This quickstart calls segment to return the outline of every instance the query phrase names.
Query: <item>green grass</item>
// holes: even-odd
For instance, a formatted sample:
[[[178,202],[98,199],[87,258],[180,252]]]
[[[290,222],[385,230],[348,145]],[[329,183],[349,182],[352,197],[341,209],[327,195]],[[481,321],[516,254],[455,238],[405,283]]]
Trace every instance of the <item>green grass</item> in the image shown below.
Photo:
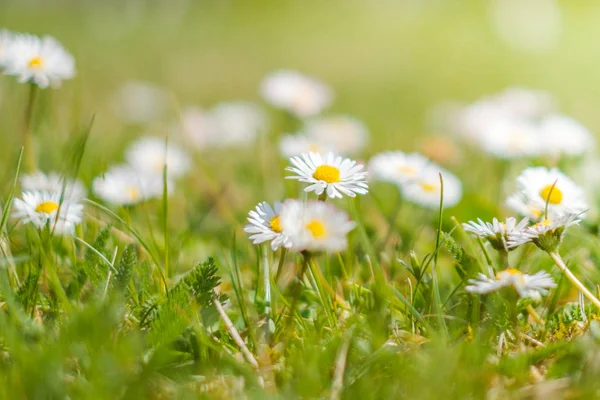
[[[20,195],[17,178],[27,87],[0,76],[0,206],[0,398],[320,398],[335,397],[364,399],[401,398],[544,398],[546,393],[577,398],[598,398],[600,311],[588,305],[580,311],[575,290],[546,255],[530,244],[511,253],[510,262],[527,272],[549,270],[560,286],[533,306],[542,320],[534,321],[521,300],[518,309],[520,331],[529,338],[518,343],[505,332],[514,332],[508,304],[500,295],[475,296],[464,292],[465,282],[492,264],[499,267],[497,253],[484,254],[476,240],[464,234],[458,223],[504,215],[501,170],[510,181],[528,163],[517,162],[504,166],[477,152],[457,145],[457,157],[445,165],[461,178],[466,192],[461,203],[441,214],[403,202],[396,215],[397,190],[384,184],[372,184],[369,195],[354,201],[335,201],[357,221],[347,252],[315,256],[301,280],[302,256],[290,252],[282,263],[278,252],[252,246],[243,231],[247,212],[260,201],[302,195],[300,186],[283,181],[285,161],[278,157],[277,136],[298,126],[271,109],[273,125],[266,139],[252,148],[196,154],[193,172],[178,182],[173,195],[128,208],[107,207],[93,197],[85,203],[85,220],[74,238],[53,237],[9,218],[11,200]],[[165,137],[182,106],[242,98],[259,101],[256,87],[264,74],[278,67],[298,68],[332,84],[337,96],[332,111],[358,116],[372,129],[371,141],[361,160],[385,149],[428,151],[427,139],[445,134],[431,131],[425,121],[429,109],[445,98],[469,101],[513,84],[545,89],[556,95],[562,109],[592,129],[600,128],[597,109],[600,93],[589,89],[600,77],[594,43],[600,6],[594,3],[564,4],[564,31],[556,48],[545,54],[528,55],[504,47],[487,24],[485,4],[478,2],[311,2],[190,2],[188,11],[178,16],[177,6],[186,2],[92,2],[38,1],[35,6],[11,0],[0,3],[0,27],[56,36],[77,57],[78,77],[59,90],[40,91],[32,123],[40,168],[79,177],[88,185],[107,165],[122,161],[124,146],[143,132]],[[146,128],[123,126],[110,108],[110,95],[124,80],[149,80],[167,88],[172,96],[169,115]],[[593,290],[600,281],[600,250],[595,200],[590,221],[568,231],[560,253],[584,284]],[[250,353],[244,357],[216,304],[218,300]],[[576,173],[578,160],[565,160],[560,167]],[[272,289],[268,314],[265,280]]]

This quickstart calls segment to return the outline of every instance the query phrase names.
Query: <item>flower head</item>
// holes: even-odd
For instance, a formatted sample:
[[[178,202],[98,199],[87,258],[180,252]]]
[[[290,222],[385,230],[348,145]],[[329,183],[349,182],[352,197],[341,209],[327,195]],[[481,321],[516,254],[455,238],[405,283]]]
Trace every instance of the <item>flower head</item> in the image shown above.
[[[325,154],[330,152],[337,154],[335,147],[330,143],[326,142],[320,138],[315,136],[310,136],[304,133],[298,133],[294,134],[283,134],[278,145],[281,153],[284,157],[289,158],[296,156],[300,156],[305,153],[318,153]]]
[[[264,110],[258,105],[248,101],[231,101],[217,104],[210,111],[210,116],[213,120],[219,134],[214,137],[213,145],[216,147],[242,145],[254,142],[258,136],[266,131],[268,126],[268,119]]]
[[[338,252],[344,250],[347,246],[347,234],[354,228],[355,224],[349,220],[348,215],[331,204],[318,201],[309,201],[305,203],[295,200],[286,200],[283,205],[280,217],[281,225],[283,232],[293,243],[292,247],[293,251],[315,251]]]
[[[431,163],[418,175],[417,179],[408,182],[402,186],[402,191],[405,198],[410,201],[424,207],[434,209],[439,208],[440,204],[441,189],[440,174],[442,175],[443,183],[443,208],[451,207],[459,203],[462,197],[462,185],[459,179],[451,173]]]
[[[288,236],[283,233],[283,229],[280,214],[282,206],[281,202],[275,202],[273,208],[266,202],[261,202],[256,206],[255,210],[250,211],[248,218],[249,223],[244,229],[245,232],[251,234],[250,238],[255,245],[262,243],[266,241],[270,241],[272,250],[275,251],[281,246],[288,248],[292,247],[292,243]]]
[[[307,192],[313,191],[318,195],[326,192],[327,196],[331,198],[342,198],[342,195],[354,197],[358,194],[364,194],[368,193],[368,186],[366,180],[367,172],[363,171],[364,166],[356,163],[355,161],[329,153],[324,156],[318,153],[306,153],[299,157],[292,157],[290,160],[293,166],[285,169],[295,174],[286,178],[289,179],[294,179],[311,184],[304,190]]]
[[[112,167],[101,176],[97,177],[93,182],[93,186],[94,192],[97,196],[110,203],[120,205],[128,205],[137,203],[151,198],[162,197],[164,188],[163,185],[163,177],[159,174],[145,174],[128,165],[120,165]],[[168,190],[171,191],[173,186],[171,182],[167,182]]]
[[[174,178],[181,177],[188,171],[191,166],[191,160],[188,154],[184,150],[173,144],[164,142],[165,140],[155,137],[144,137],[131,144],[126,153],[126,158],[129,164],[140,171],[143,174],[156,174],[161,175],[165,164],[167,165],[167,176]]]
[[[304,129],[308,136],[324,143],[329,147],[333,149],[332,151],[340,155],[353,155],[358,153],[363,150],[368,141],[369,133],[367,128],[363,122],[353,117],[340,115],[334,116],[317,118],[308,121]]]
[[[411,153],[407,154],[400,151],[390,151],[377,154],[370,159],[368,167],[370,179],[376,181],[383,181],[396,184],[404,184],[412,181],[416,181],[431,163],[426,157],[418,153]]]
[[[47,174],[39,171],[32,174],[26,174],[21,176],[20,180],[23,191],[30,191],[53,192],[64,194],[64,198],[74,202],[84,199],[87,195],[87,191],[83,184],[78,180],[70,180],[65,178],[54,172]]]
[[[549,214],[559,214],[572,213],[579,214],[587,210],[588,207],[583,189],[576,184],[568,177],[556,168],[550,169],[543,167],[535,167],[524,170],[517,178],[517,192],[508,198],[507,204],[517,212],[537,221],[542,216],[547,205]]]
[[[6,60],[7,50],[8,47],[12,39],[13,35],[10,31],[1,28],[0,33],[0,68],[4,66]]]
[[[544,251],[555,251],[561,242],[565,231],[570,226],[579,224],[578,214],[568,213],[566,214],[556,214],[549,219],[544,220],[519,231],[514,231],[509,234],[507,243],[509,247],[514,248],[525,243],[532,242]]]
[[[463,225],[464,230],[472,233],[481,238],[489,241],[493,248],[500,251],[504,251],[508,250],[507,240],[510,234],[514,231],[520,232],[527,226],[528,222],[527,217],[517,223],[517,219],[513,217],[509,217],[503,222],[498,221],[495,217],[490,224],[490,222],[485,222],[480,219],[476,220],[479,222],[470,221],[464,224]]]
[[[527,297],[537,299],[542,295],[546,295],[549,289],[557,286],[551,276],[546,271],[541,271],[533,275],[524,274],[513,268],[509,268],[498,273],[492,278],[480,273],[477,279],[468,280],[470,284],[464,289],[473,293],[484,294],[488,293],[509,287],[513,287],[520,297]]]
[[[150,83],[138,81],[130,81],[123,84],[116,92],[113,97],[112,105],[115,113],[120,119],[127,123],[134,124],[144,124],[148,123],[164,114],[168,104],[168,93],[160,87]]]
[[[306,117],[315,115],[319,113],[331,103],[333,96],[331,89],[324,84],[312,78],[295,71],[285,70],[280,70],[267,75],[261,84],[260,92],[264,99],[269,103],[274,106],[288,111],[299,117]]]
[[[9,44],[6,49],[4,64],[4,74],[16,76],[20,83],[30,82],[34,83],[42,89],[50,86],[59,87],[63,80],[72,79],[75,75],[75,62],[73,56],[67,52],[57,40],[49,36],[45,36],[42,38],[29,34],[17,34],[11,39]]]
[[[15,199],[13,205],[15,209],[14,216],[26,224],[31,222],[37,229],[49,228],[51,232],[60,235],[73,235],[75,226],[82,220],[83,209],[83,205],[67,200],[61,200],[61,192],[33,191],[27,191],[22,194],[22,199]]]

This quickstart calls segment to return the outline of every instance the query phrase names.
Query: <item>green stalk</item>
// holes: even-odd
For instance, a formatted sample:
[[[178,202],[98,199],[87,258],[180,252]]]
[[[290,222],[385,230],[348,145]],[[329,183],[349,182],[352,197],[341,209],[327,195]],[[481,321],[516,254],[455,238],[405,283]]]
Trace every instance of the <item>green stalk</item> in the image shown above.
[[[34,105],[37,93],[37,85],[30,83],[29,86],[29,91],[27,103],[25,109],[25,114],[22,134],[22,138],[24,150],[24,163],[25,169],[28,173],[32,173],[37,170],[35,152],[33,146],[33,141],[31,127]]]
[[[556,265],[579,291],[598,308],[600,309],[600,300],[589,291],[575,275],[571,272],[562,259],[558,252],[554,251],[547,252]]]

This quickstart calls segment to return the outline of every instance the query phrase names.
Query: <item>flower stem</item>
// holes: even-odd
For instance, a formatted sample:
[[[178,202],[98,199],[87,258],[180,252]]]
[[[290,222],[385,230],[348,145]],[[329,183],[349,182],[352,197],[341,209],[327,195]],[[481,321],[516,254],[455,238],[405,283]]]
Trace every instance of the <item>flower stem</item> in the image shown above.
[[[318,201],[325,202],[327,201],[327,192],[325,191],[318,196]]]
[[[269,260],[267,247],[263,245],[262,249],[262,258],[261,262],[263,270],[264,297],[265,305],[265,314],[268,320],[271,318],[271,293],[270,270],[270,264]]]
[[[578,279],[568,268],[559,254],[555,251],[547,252],[556,265],[566,276],[571,282],[574,285],[582,292],[585,297],[593,303],[596,307],[600,309],[600,300],[591,293]]]
[[[33,114],[33,110],[37,92],[37,87],[34,83],[30,83],[28,99],[26,107],[22,135],[24,151],[24,160],[25,170],[29,173],[35,172],[37,168],[36,163],[35,152],[33,146],[33,141],[31,127],[32,118]]]
[[[284,247],[281,248],[280,256],[277,269],[275,280],[274,282],[277,284],[281,275],[286,256],[288,250]]]

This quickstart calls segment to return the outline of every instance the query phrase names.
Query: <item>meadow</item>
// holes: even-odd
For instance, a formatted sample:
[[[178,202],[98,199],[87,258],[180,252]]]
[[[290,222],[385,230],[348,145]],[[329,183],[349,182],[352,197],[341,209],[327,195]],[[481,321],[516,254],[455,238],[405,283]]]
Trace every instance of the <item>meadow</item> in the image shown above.
[[[592,86],[600,77],[595,41],[600,5],[590,2],[522,1],[264,1],[128,1],[6,0],[0,3],[0,340],[0,399],[343,398],[551,399],[600,397],[600,282],[598,116],[599,93]]]

